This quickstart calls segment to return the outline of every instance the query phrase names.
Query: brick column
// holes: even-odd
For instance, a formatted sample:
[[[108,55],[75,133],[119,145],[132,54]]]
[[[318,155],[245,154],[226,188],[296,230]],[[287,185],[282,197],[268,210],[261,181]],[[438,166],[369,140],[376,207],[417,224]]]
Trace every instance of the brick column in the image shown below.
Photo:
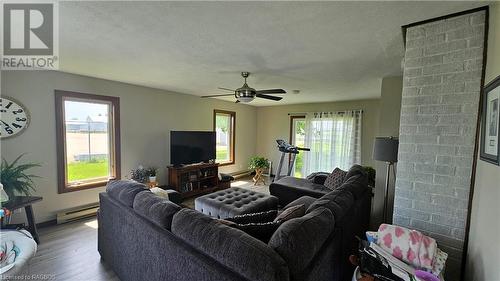
[[[482,72],[485,23],[485,11],[480,11],[407,28],[403,84],[403,93],[400,123],[400,142],[395,196],[394,223],[403,226],[419,230],[435,238],[438,242],[439,247],[449,254],[447,266],[447,280],[454,281],[459,279],[468,206],[479,102]]]

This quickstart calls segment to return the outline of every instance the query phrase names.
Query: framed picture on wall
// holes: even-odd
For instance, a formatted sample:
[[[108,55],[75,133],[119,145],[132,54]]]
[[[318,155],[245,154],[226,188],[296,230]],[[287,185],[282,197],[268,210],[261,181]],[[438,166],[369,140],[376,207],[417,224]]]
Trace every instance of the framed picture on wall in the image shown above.
[[[484,92],[482,110],[481,142],[480,159],[500,166],[500,144],[499,140],[500,130],[500,75],[484,87]]]

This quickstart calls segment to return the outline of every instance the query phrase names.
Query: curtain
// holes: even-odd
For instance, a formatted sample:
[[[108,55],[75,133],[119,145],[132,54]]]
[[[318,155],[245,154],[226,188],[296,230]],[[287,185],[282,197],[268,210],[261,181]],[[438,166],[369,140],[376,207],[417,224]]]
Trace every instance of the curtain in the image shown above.
[[[304,153],[303,175],[308,175],[314,172],[330,172],[337,167],[347,171],[352,165],[361,163],[361,132],[362,110],[352,110],[354,111],[332,112],[325,112],[307,113],[305,121],[305,146],[312,150]]]

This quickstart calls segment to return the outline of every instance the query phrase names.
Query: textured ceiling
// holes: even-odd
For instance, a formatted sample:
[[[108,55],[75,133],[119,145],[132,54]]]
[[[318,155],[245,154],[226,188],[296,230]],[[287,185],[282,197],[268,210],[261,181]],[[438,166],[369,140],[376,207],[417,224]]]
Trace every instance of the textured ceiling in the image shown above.
[[[60,2],[60,67],[61,71],[141,85],[194,95],[223,94],[217,87],[237,88],[242,85],[241,71],[250,71],[249,85],[257,89],[274,88],[284,88],[289,92],[281,102],[255,100],[252,105],[267,105],[347,100],[379,97],[381,77],[401,74],[401,61],[403,54],[402,25],[484,5],[480,2],[201,2],[116,2]],[[302,91],[297,95],[290,93],[295,89]]]

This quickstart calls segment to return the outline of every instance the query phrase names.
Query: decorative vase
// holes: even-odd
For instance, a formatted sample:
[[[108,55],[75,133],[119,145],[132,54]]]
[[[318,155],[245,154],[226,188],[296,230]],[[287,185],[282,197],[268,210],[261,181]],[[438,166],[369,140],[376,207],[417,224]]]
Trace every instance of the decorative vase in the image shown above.
[[[156,176],[149,176],[149,182],[151,183],[155,183],[156,181]]]

